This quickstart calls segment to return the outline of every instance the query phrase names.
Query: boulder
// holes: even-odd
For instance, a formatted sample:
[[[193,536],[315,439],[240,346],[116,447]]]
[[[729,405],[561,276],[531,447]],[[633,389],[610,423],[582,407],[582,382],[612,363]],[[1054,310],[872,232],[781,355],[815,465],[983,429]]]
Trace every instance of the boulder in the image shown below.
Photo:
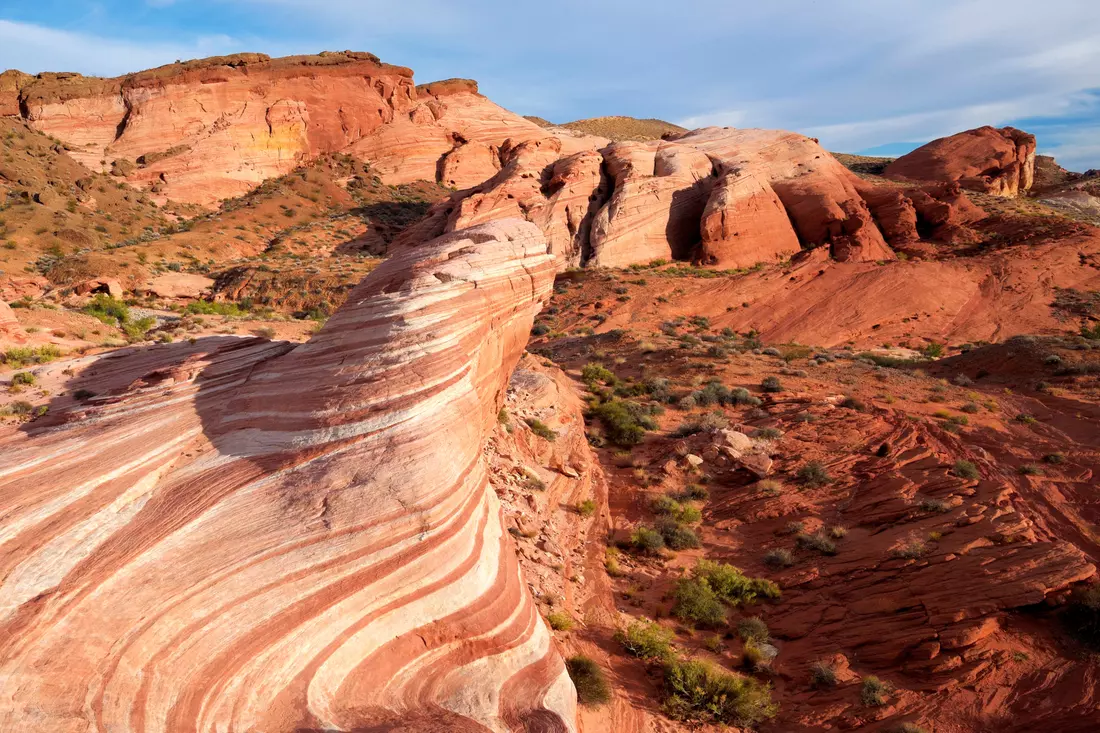
[[[141,287],[142,291],[149,295],[162,298],[184,298],[197,299],[208,293],[214,284],[214,280],[198,274],[182,273],[168,273],[152,278]]]
[[[1034,181],[1036,140],[1033,135],[1011,127],[997,128],[986,126],[935,140],[899,158],[886,167],[884,175],[895,180],[943,183],[959,183],[963,188],[1005,197],[1015,197],[1031,189]]]

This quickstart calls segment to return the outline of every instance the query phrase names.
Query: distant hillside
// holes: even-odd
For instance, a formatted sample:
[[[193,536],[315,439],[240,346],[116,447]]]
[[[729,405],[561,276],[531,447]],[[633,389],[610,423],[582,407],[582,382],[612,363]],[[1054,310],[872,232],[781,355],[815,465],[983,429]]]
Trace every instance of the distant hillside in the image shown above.
[[[876,175],[881,175],[886,166],[895,159],[891,157],[882,157],[840,153],[831,153],[842,164],[857,174]]]
[[[626,140],[642,141],[659,139],[666,133],[687,133],[687,129],[666,121],[651,118],[641,119],[624,116],[608,116],[574,121],[556,125],[540,117],[527,115],[526,119],[543,127],[563,127],[583,133],[604,137],[617,141]]]

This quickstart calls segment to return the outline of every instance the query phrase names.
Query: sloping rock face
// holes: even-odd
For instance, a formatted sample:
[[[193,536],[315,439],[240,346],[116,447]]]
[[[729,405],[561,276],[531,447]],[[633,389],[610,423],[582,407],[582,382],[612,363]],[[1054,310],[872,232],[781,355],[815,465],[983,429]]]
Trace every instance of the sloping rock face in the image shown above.
[[[941,183],[958,183],[964,188],[1000,196],[1013,197],[1030,190],[1034,182],[1036,141],[1035,136],[1011,127],[997,128],[986,126],[935,140],[894,161],[883,171],[886,176],[897,180],[922,181]]]
[[[25,343],[27,335],[19,323],[10,307],[4,302],[0,300],[0,345],[9,344],[18,344]]]
[[[547,131],[478,95],[476,81],[456,79],[415,87],[411,69],[382,63],[372,53],[348,52],[271,59],[264,54],[239,54],[171,65],[112,79],[89,78],[76,74],[41,74],[34,78],[14,71],[0,76],[0,114],[22,116],[37,129],[65,141],[73,157],[93,170],[108,171],[164,199],[209,205],[246,192],[268,178],[279,176],[320,155],[344,151],[371,162],[386,183],[395,184],[424,179],[464,188],[482,182],[500,169],[499,148],[507,141],[559,139],[574,151],[604,144],[608,141],[565,130]]]
[[[80,412],[54,413],[42,427],[0,437],[0,493],[8,498],[0,557],[0,728],[63,731],[266,731],[339,730],[572,731],[576,694],[521,576],[482,452],[537,309],[549,295],[555,266],[537,227],[514,221],[482,226],[399,252],[371,274],[311,341],[299,347],[259,340],[218,340],[211,351],[187,343],[143,351],[104,368],[99,380],[119,387]],[[134,360],[159,367],[134,380]],[[174,347],[187,357],[164,366]]]

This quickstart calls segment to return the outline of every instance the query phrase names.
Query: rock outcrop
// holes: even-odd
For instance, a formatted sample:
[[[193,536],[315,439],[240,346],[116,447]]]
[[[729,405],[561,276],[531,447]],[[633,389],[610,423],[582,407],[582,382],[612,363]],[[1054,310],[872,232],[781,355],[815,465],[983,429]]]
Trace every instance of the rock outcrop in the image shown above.
[[[0,345],[11,344],[20,344],[26,341],[27,335],[15,316],[11,308],[4,302],[0,299]]]
[[[935,140],[894,161],[883,171],[887,177],[898,180],[943,183],[959,183],[963,188],[1000,196],[1013,197],[1030,190],[1034,182],[1036,141],[1035,136],[1011,127],[997,128],[986,126]]]
[[[240,54],[179,63],[112,79],[48,73],[33,77],[13,71],[0,75],[0,114],[22,116],[40,131],[65,141],[73,157],[95,171],[109,171],[163,199],[210,205],[245,192],[320,155],[344,151],[371,162],[386,183],[394,184],[423,179],[463,188],[480,183],[500,169],[499,149],[508,141],[559,139],[574,151],[608,142],[563,129],[548,131],[496,105],[477,93],[477,82],[458,79],[415,86],[411,69],[383,63],[371,53],[347,52],[274,58],[261,54]]]
[[[398,252],[355,288],[348,301],[308,343],[297,347],[258,339],[212,339],[212,348],[185,342],[106,362],[95,379],[116,387],[80,409],[56,412],[22,432],[0,435],[0,492],[8,499],[0,536],[0,727],[6,729],[149,731],[454,730],[573,731],[575,692],[522,578],[482,451],[538,307],[549,296],[555,264],[537,227],[516,221],[488,224]]]
[[[670,140],[615,143],[601,149],[571,154],[557,141],[533,141],[504,150],[504,167],[489,180],[437,204],[426,220],[398,237],[397,244],[414,242],[501,216],[521,216],[541,226],[564,265],[619,267],[659,259],[693,260],[719,267],[743,267],[789,257],[804,248],[825,247],[838,261],[877,261],[895,258],[860,191],[861,181],[810,138],[783,131],[706,128]]]

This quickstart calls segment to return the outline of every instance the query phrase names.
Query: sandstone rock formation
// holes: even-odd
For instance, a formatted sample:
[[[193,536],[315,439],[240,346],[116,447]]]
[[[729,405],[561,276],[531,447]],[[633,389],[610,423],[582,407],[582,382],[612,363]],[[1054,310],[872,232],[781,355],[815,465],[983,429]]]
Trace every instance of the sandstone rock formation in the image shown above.
[[[935,140],[898,159],[885,168],[884,175],[899,180],[951,183],[958,182],[963,188],[1001,196],[1013,197],[1029,190],[1034,182],[1036,141],[1034,136],[1011,127],[997,128],[986,126]]]
[[[825,247],[839,261],[876,261],[894,258],[859,189],[862,182],[811,139],[791,132],[708,128],[665,141],[615,143],[599,150],[570,154],[555,141],[529,142],[504,151],[504,167],[489,180],[436,205],[427,219],[398,237],[398,244],[414,242],[501,216],[523,216],[543,228],[564,265],[623,266],[659,259],[695,260],[720,267],[743,267],[786,258],[804,248]]]
[[[19,323],[10,307],[4,301],[0,300],[0,346],[7,344],[20,344],[26,341],[27,335]]]
[[[500,169],[499,150],[506,141],[558,139],[574,151],[608,142],[565,129],[547,131],[478,95],[476,82],[458,79],[415,86],[409,69],[382,63],[371,53],[347,52],[271,59],[264,54],[239,54],[174,64],[113,79],[88,78],[77,74],[41,74],[34,78],[12,71],[0,76],[0,115],[21,115],[37,129],[65,141],[75,158],[93,170],[108,171],[165,199],[211,205],[226,197],[236,196],[321,154],[345,151],[371,162],[387,184],[425,179],[463,188],[480,183]]]
[[[482,453],[536,310],[549,294],[555,265],[537,228],[524,222],[496,222],[400,251],[365,279],[319,333],[300,347],[253,338],[177,344],[106,362],[92,378],[112,389],[82,408],[52,413],[42,426],[0,435],[0,491],[9,507],[0,524],[0,727],[6,729],[147,731],[458,730],[573,731],[575,692],[523,582]]]

